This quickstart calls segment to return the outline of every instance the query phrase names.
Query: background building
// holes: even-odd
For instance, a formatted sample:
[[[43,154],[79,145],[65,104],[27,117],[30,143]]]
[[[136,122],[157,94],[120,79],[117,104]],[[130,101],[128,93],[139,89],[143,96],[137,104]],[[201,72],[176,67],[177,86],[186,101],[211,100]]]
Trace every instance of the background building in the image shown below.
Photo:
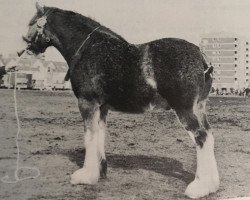
[[[25,82],[29,81],[29,77],[31,77],[32,87],[34,89],[72,89],[69,81],[65,82],[64,79],[68,69],[66,62],[47,61],[44,60],[44,57],[36,58],[25,58],[20,60],[15,56],[8,55],[9,57],[3,59],[6,64],[6,70],[13,68],[17,69],[18,76],[17,85],[21,88],[27,88],[27,83],[25,86]],[[14,80],[13,79],[14,76],[10,72],[3,77],[5,87],[13,87]]]
[[[2,79],[6,72],[5,69],[5,65],[3,61],[3,57],[1,53],[0,56],[0,88],[3,83],[3,80]]]
[[[214,66],[213,83],[213,87],[223,92],[229,92],[233,89],[234,90],[241,90],[244,88],[249,87],[249,62],[250,50],[249,41],[247,38],[233,34],[225,33],[213,33],[207,34],[202,35],[200,46],[202,52],[204,52],[207,57],[207,60]]]

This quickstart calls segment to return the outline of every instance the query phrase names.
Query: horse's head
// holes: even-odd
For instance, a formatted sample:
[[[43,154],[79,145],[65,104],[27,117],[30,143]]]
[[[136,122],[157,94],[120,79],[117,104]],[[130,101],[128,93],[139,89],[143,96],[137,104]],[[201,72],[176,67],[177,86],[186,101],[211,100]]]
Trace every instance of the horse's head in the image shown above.
[[[23,36],[23,40],[28,44],[27,48],[28,52],[37,55],[44,52],[47,48],[48,47],[52,45],[51,39],[52,35],[50,27],[47,22],[47,17],[50,15],[51,11],[49,8],[45,8],[36,3],[37,12],[33,18],[31,20],[29,24],[29,28],[28,32],[26,36]]]

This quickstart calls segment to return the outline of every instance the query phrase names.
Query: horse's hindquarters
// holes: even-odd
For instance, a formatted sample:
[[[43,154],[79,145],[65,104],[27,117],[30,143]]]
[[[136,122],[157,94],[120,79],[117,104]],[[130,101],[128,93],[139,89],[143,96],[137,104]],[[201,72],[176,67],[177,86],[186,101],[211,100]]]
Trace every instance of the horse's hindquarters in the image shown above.
[[[204,71],[203,58],[200,52],[198,47],[194,45],[183,40],[171,39],[162,39],[149,43],[149,54],[151,55],[152,63],[154,71],[155,78],[157,85],[157,89],[160,95],[167,100],[170,106],[177,109],[180,108],[191,108],[195,99],[199,98],[204,95]]]

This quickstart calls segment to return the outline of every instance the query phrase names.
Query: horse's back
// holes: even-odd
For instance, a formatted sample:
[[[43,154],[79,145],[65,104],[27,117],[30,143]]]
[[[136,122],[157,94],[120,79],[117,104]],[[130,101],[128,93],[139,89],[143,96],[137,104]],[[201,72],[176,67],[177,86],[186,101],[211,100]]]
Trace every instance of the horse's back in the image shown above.
[[[156,83],[159,94],[167,100],[171,107],[178,109],[185,108],[191,108],[195,99],[203,99],[207,97],[208,93],[206,89],[204,73],[204,59],[198,47],[195,45],[184,40],[172,38],[165,38],[158,40],[143,44],[138,48],[144,49],[148,48],[148,53],[152,63]]]

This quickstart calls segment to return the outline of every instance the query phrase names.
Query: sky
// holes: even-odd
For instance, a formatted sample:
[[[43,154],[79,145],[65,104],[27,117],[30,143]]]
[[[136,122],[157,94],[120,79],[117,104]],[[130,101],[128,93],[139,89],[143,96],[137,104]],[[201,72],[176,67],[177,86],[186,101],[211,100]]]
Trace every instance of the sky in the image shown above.
[[[23,46],[22,35],[26,35],[28,22],[36,12],[35,3],[39,1],[40,5],[51,6],[74,11],[90,17],[124,37],[128,42],[137,44],[165,37],[170,37],[181,38],[198,45],[201,39],[202,34],[218,32],[229,32],[245,36],[250,38],[250,0],[38,0],[0,0],[0,53],[6,55],[9,53],[14,53]],[[51,48],[46,51],[46,58],[54,60],[64,60],[55,49]]]

